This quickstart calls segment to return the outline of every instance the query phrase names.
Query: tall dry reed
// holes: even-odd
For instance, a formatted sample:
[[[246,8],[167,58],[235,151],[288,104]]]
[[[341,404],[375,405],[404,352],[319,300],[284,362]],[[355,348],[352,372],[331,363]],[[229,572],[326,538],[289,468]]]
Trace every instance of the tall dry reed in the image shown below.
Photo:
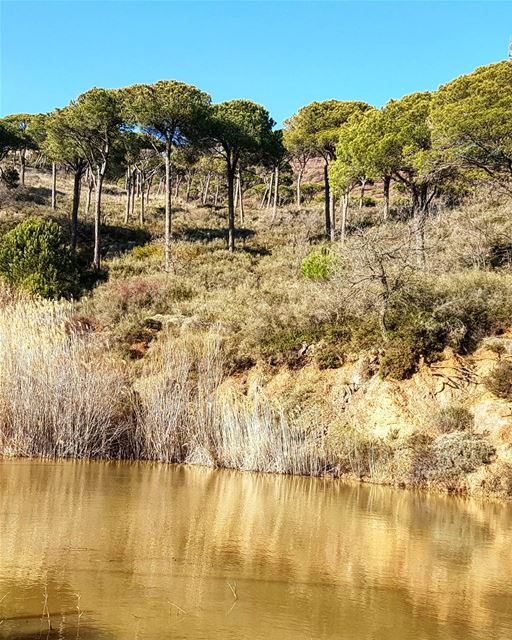
[[[246,394],[224,379],[221,343],[214,333],[160,338],[150,352],[137,380],[131,382],[121,361],[114,358],[105,337],[98,333],[81,330],[73,319],[74,310],[72,304],[23,301],[5,305],[0,311],[0,453],[5,455],[88,458],[95,457],[125,457],[282,473],[318,475],[337,467],[321,427],[287,418],[283,410],[257,389]]]
[[[123,455],[129,433],[129,421],[123,414],[123,404],[128,392],[125,379],[119,366],[109,359],[104,340],[93,334],[80,331],[72,322],[73,308],[70,303],[34,302],[18,302],[0,309],[0,452],[13,455],[36,455],[48,457],[91,457]]]
[[[309,428],[291,423],[279,409],[258,389],[247,395],[222,381],[222,355],[219,340],[213,333],[202,337],[190,337],[179,340],[164,340],[149,358],[138,386],[139,401],[136,438],[140,445],[142,457],[170,462],[181,462],[246,470],[311,475],[318,475],[336,466],[321,429],[309,424]]]

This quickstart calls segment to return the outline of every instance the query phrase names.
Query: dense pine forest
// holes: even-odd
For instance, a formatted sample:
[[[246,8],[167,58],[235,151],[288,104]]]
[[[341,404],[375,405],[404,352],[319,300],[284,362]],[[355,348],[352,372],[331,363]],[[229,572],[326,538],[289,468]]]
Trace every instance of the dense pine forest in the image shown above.
[[[168,80],[116,89],[93,88],[50,114],[14,114],[0,119],[0,452],[15,456],[136,458],[285,473],[343,476],[374,482],[512,497],[512,61],[505,61],[478,69],[432,91],[411,94],[376,108],[364,102],[332,99],[303,106],[279,128],[265,108],[244,98],[216,104],[206,92],[181,82]]]

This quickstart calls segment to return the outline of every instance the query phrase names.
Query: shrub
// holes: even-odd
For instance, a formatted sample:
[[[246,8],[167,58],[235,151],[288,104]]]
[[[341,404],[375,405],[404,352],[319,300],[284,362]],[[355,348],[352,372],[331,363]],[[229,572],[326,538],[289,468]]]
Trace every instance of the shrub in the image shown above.
[[[443,276],[433,284],[433,303],[435,310],[435,320],[449,329],[446,338],[448,344],[460,352],[467,353],[472,351],[484,337],[499,333],[509,325],[512,308],[512,291],[510,279],[493,273],[466,272],[458,274]]]
[[[499,360],[505,354],[507,350],[503,340],[493,339],[484,342],[484,347],[491,351],[497,355]]]
[[[301,186],[301,192],[302,198],[305,203],[311,202],[314,198],[319,197],[321,200],[324,196],[323,192],[324,190],[324,186],[322,182],[317,183],[303,183]]]
[[[499,362],[490,374],[485,378],[484,382],[488,390],[498,397],[507,400],[512,400],[512,362]]]
[[[107,322],[116,323],[127,320],[129,316],[137,315],[141,313],[145,315],[152,314],[166,314],[172,310],[175,302],[189,299],[194,294],[188,287],[167,274],[155,274],[151,275],[132,276],[128,278],[112,280],[97,288],[94,294],[92,302],[94,311],[106,317]]]
[[[461,432],[456,432],[442,435],[433,442],[431,447],[432,459],[432,465],[429,470],[428,477],[432,480],[447,478],[473,472],[481,465],[490,463],[495,451],[494,447],[487,441],[477,436]]]
[[[418,356],[414,348],[409,344],[401,340],[393,343],[386,349],[380,361],[380,367],[379,371],[382,378],[392,378],[396,380],[402,380],[411,376],[417,369]]]
[[[149,258],[163,258],[163,253],[162,246],[158,244],[153,243],[149,243],[141,246],[134,247],[131,253],[134,259],[141,261],[145,260]]]
[[[495,453],[494,447],[487,441],[475,435],[459,431],[442,435],[432,441],[427,438],[418,441],[414,446],[412,451],[410,473],[410,484],[417,486],[423,486],[430,483],[439,484],[446,484],[450,490],[460,490],[459,481],[463,479],[466,474],[476,471],[481,465],[490,463]]]
[[[489,470],[489,472],[482,482],[482,488],[485,494],[489,494],[505,498],[509,498],[512,497],[512,464],[503,462],[493,465]]]
[[[411,469],[411,483],[417,485],[422,485],[430,483],[446,484],[450,490],[460,490],[459,482],[467,474],[477,470],[481,465],[490,463],[495,453],[494,447],[486,440],[475,435],[461,431],[443,434],[430,443],[418,448]]]
[[[320,370],[329,369],[335,369],[340,367],[343,363],[343,353],[338,344],[327,341],[318,344],[315,354],[315,360]]]
[[[291,367],[298,367],[306,363],[310,356],[314,355],[319,367],[324,369],[329,368],[338,368],[342,363],[342,347],[347,344],[350,336],[350,329],[348,325],[340,320],[339,322],[312,323],[302,330],[294,329],[284,329],[275,333],[263,341],[260,352],[270,365],[280,365],[285,364]],[[315,349],[309,348],[316,345]]]
[[[1,179],[2,181],[8,189],[13,189],[19,187],[19,174],[17,170],[13,167],[7,167],[1,171]]]
[[[433,362],[445,346],[445,331],[443,327],[434,323],[431,327],[426,324],[419,324],[410,326],[406,325],[397,329],[396,337],[392,340],[385,350],[380,363],[380,374],[383,379],[388,377],[398,380],[407,379],[417,371],[419,361],[421,356],[428,362]]]
[[[440,408],[434,415],[432,421],[432,426],[442,434],[460,431],[469,431],[472,429],[474,422],[474,415],[464,407],[457,404],[453,404]]]
[[[311,251],[303,260],[300,267],[301,273],[304,277],[313,280],[327,280],[331,274],[333,265],[333,257],[325,246],[321,248]]]
[[[18,225],[4,236],[0,245],[0,273],[10,285],[21,288],[42,297],[55,299],[72,295],[77,289],[77,274],[74,254],[64,241],[64,235],[61,228],[55,222],[38,218],[30,218]]]

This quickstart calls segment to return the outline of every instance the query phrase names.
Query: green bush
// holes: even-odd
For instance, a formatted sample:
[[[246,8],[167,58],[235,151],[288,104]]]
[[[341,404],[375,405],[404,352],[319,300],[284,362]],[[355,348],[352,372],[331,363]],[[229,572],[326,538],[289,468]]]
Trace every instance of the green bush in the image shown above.
[[[426,326],[422,324],[400,327],[396,335],[386,348],[380,362],[380,374],[383,379],[388,377],[398,380],[407,379],[417,371],[419,361],[422,356],[426,362],[433,362],[444,347],[444,330],[442,326]]]
[[[144,245],[134,247],[131,253],[134,259],[141,261],[145,260],[149,258],[163,258],[163,249],[161,245],[153,243],[149,243]]]
[[[329,369],[335,369],[341,367],[343,363],[343,352],[340,347],[340,345],[334,342],[327,341],[318,343],[315,354],[315,360],[320,370]]]
[[[501,399],[512,400],[512,362],[499,362],[490,374],[486,377],[484,382],[489,391]]]
[[[301,330],[295,329],[283,329],[268,337],[261,346],[261,353],[268,363],[275,366],[285,364],[291,367],[297,367],[303,365],[313,353],[319,368],[336,368],[341,365],[343,356],[342,347],[347,344],[350,337],[350,330],[347,323],[340,320],[336,322],[313,323],[309,326]],[[317,345],[317,349],[309,350],[313,345]]]
[[[303,183],[301,186],[301,193],[302,199],[304,203],[308,203],[315,199],[320,198],[318,199],[323,200],[324,196],[324,185],[321,181],[320,183]]]
[[[333,257],[326,247],[321,247],[323,248],[313,250],[302,260],[300,268],[301,274],[306,278],[313,280],[327,280],[331,274],[333,265]]]
[[[402,380],[410,377],[417,370],[418,355],[414,347],[403,341],[396,341],[387,348],[381,358],[379,371],[382,378],[391,378],[397,380]]]
[[[432,419],[432,426],[441,433],[450,433],[460,431],[469,431],[472,429],[474,422],[474,415],[464,407],[458,404],[452,404],[445,407],[440,408],[434,415]]]
[[[62,230],[57,223],[39,218],[29,218],[18,225],[4,236],[0,244],[0,274],[8,284],[25,290],[42,297],[55,299],[73,295],[77,289],[77,272],[74,254],[66,244]]]

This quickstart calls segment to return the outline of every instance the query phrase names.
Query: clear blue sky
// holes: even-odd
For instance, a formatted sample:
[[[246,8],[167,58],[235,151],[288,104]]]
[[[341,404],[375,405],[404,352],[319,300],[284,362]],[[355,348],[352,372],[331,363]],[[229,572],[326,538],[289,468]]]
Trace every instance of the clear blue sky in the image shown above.
[[[92,86],[115,87],[161,79],[176,79],[194,84],[209,92],[215,102],[236,98],[248,98],[265,105],[278,123],[312,100],[337,99],[363,99],[377,106],[413,91],[428,90],[474,68],[505,58],[512,29],[512,2],[387,2],[253,1],[246,2],[190,1],[21,1],[0,1],[0,113],[49,111],[64,104]]]

